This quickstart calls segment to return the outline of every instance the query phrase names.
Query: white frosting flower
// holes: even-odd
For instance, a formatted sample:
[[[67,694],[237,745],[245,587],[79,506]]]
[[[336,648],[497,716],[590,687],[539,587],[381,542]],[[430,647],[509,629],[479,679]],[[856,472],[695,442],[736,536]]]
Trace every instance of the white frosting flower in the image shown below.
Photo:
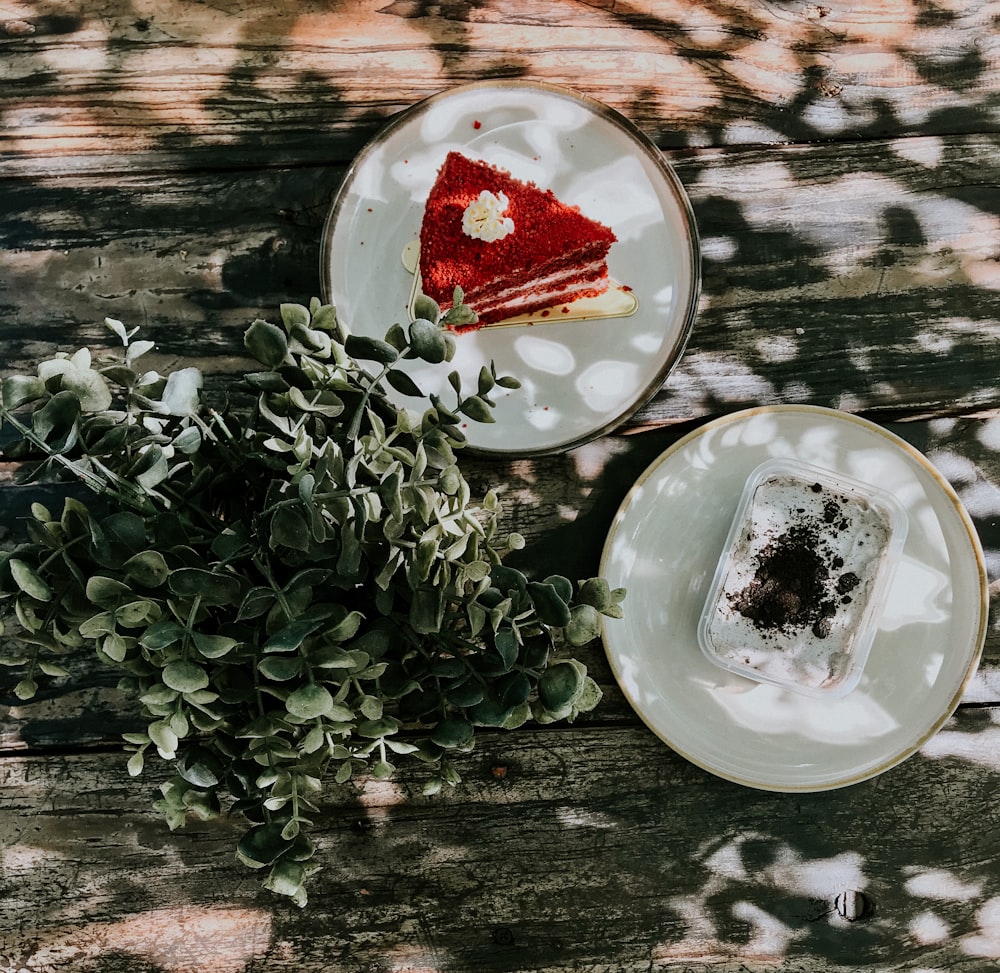
[[[470,237],[488,242],[494,242],[504,238],[515,230],[513,219],[502,215],[509,205],[508,197],[502,192],[496,194],[484,189],[466,208],[463,215],[463,232]]]

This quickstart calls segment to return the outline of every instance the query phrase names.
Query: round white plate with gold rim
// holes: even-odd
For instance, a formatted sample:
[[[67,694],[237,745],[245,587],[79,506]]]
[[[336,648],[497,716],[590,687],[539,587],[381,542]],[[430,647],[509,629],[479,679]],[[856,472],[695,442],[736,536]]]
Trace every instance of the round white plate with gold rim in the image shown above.
[[[513,375],[523,384],[519,391],[496,390],[495,424],[469,423],[464,431],[473,449],[498,454],[540,454],[571,448],[612,430],[648,401],[660,388],[683,351],[692,326],[700,290],[700,255],[696,226],[688,197],[674,172],[653,143],[623,116],[602,104],[558,87],[523,81],[487,81],[456,87],[424,100],[391,120],[357,157],[333,201],[322,239],[321,276],[324,294],[353,333],[381,339],[392,323],[406,323],[414,276],[403,266],[404,253],[419,236],[425,200],[448,151],[455,150],[510,171],[514,177],[553,191],[560,200],[612,228],[618,239],[608,255],[609,274],[637,299],[638,307],[630,316],[544,322],[528,326],[486,328],[456,336],[457,352],[449,367],[401,362],[425,392],[439,394],[448,405],[454,400],[446,375],[454,367],[472,391],[482,364],[495,361],[498,372]],[[399,404],[417,408],[420,401],[393,393]]]
[[[603,548],[601,572],[613,587],[626,587],[625,618],[605,621],[605,646],[617,681],[639,715],[662,740],[693,763],[721,777],[757,788],[780,791],[816,791],[843,786],[877,775],[911,755],[926,742],[955,710],[981,656],[988,616],[987,578],[981,545],[972,523],[952,488],[921,453],[895,435],[866,420],[834,410],[805,406],[777,406],[748,410],[707,423],[668,448],[641,476],[622,503]],[[700,650],[695,632],[747,476],[761,463],[773,457],[790,457],[872,483],[898,496],[908,512],[910,529],[859,687],[841,699],[818,699],[746,679],[717,667]]]

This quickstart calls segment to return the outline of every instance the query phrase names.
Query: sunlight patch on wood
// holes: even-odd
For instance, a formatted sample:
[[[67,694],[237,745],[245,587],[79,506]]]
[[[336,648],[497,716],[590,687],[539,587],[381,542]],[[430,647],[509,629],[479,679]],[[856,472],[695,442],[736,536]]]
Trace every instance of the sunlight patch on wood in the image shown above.
[[[903,138],[894,140],[890,143],[893,152],[899,157],[927,168],[937,168],[944,159],[944,141],[937,137],[921,137],[919,138]]]
[[[934,945],[948,940],[951,934],[951,930],[948,924],[939,916],[935,912],[926,911],[913,918],[908,927],[908,931],[911,937],[921,946]]]
[[[979,928],[978,933],[967,935],[961,938],[960,943],[963,952],[969,955],[996,959],[1000,959],[1000,896],[989,899],[979,910],[976,917],[976,921]]]
[[[576,807],[562,806],[555,809],[555,816],[560,825],[566,828],[584,828],[604,830],[612,830],[618,828],[618,823],[614,818],[607,814],[595,811],[589,811]]]
[[[384,809],[404,803],[408,796],[406,790],[398,783],[390,779],[380,780],[372,776],[368,776],[358,780],[358,791],[357,798],[361,806],[369,810]]]
[[[926,869],[915,866],[907,870],[912,873],[904,885],[906,892],[914,897],[942,901],[968,901],[979,897],[982,892],[982,882],[966,882],[946,869]]]
[[[165,973],[243,973],[247,966],[266,952],[270,945],[272,916],[261,909],[213,908],[187,906],[146,911],[116,922],[94,923],[66,930],[33,930],[29,933],[35,948],[28,962],[30,969],[61,968],[70,964],[91,964],[106,953],[129,954],[157,967]]]
[[[984,766],[1000,773],[1000,724],[1000,714],[991,711],[988,716],[994,725],[972,732],[943,729],[928,741],[921,750],[923,756],[934,759],[955,758]]]
[[[38,869],[46,869],[51,868],[56,860],[66,858],[49,847],[42,847],[19,843],[15,843],[5,840],[4,846],[0,851],[0,862],[6,882],[13,881],[18,874],[25,874]]]

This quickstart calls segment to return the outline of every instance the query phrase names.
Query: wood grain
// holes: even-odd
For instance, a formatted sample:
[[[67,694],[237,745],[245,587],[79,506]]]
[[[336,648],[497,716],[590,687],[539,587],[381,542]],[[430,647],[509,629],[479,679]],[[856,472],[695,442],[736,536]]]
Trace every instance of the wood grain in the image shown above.
[[[306,912],[273,903],[231,856],[237,821],[194,824],[168,838],[146,804],[158,778],[128,779],[121,758],[107,755],[9,759],[0,764],[4,896],[0,904],[0,961],[32,970],[307,970],[587,971],[692,970],[844,973],[864,968],[903,972],[920,966],[978,973],[1000,957],[995,925],[1000,893],[997,741],[1000,713],[987,709],[963,713],[943,730],[931,748],[875,781],[824,794],[785,795],[745,790],[698,772],[640,728],[487,735],[478,751],[462,761],[463,784],[433,799],[418,796],[420,777],[327,788],[317,829],[324,871],[316,876]],[[859,921],[847,922],[835,912],[836,896],[849,889],[864,892],[874,910]]]
[[[686,421],[752,404],[800,402],[882,414],[941,415],[994,410],[997,379],[995,349],[1000,333],[1000,210],[1000,135],[974,135],[841,144],[698,152],[674,156],[675,166],[693,201],[703,245],[703,298],[688,350],[659,396],[637,418],[638,424]],[[54,349],[90,344],[109,347],[111,337],[101,323],[106,315],[137,325],[159,346],[154,368],[196,364],[211,373],[239,368],[242,331],[255,316],[274,316],[281,300],[306,300],[320,290],[319,249],[322,226],[343,169],[309,168],[0,180],[0,210],[11,215],[0,229],[0,361],[7,371],[25,370]]]
[[[599,573],[601,549],[618,507],[641,472],[687,430],[667,427],[639,434],[608,437],[561,456],[505,462],[471,458],[462,465],[477,496],[495,488],[505,502],[501,522],[505,531],[518,531],[526,538],[525,549],[510,556],[508,562],[540,579],[554,573],[581,580]],[[10,694],[20,675],[14,670],[0,672],[0,751],[61,749],[70,746],[113,745],[138,722],[136,704],[116,693],[117,673],[100,665],[88,650],[79,650],[65,661],[72,675],[51,683],[34,703],[19,706]],[[1000,436],[1000,419],[898,423],[886,427],[925,453],[949,481],[970,514],[994,578],[1000,568]],[[991,598],[991,617],[980,672],[969,688],[965,698],[969,705],[1000,701],[1000,585]],[[580,654],[606,695],[592,719],[600,723],[636,725],[637,719],[617,686],[599,641]],[[35,488],[9,486],[0,490],[0,523],[13,525],[28,514],[31,500],[40,495]],[[60,510],[61,489],[54,487],[40,497],[51,509]]]
[[[692,199],[703,244],[703,300],[687,352],[659,395],[620,432],[559,457],[503,462],[467,457],[463,467],[478,491],[494,485],[507,500],[503,523],[529,542],[513,563],[541,574],[593,575],[613,515],[636,477],[670,444],[705,420],[749,405],[789,402],[829,405],[873,417],[923,451],[956,489],[981,539],[993,588],[984,661],[955,716],[918,754],[875,780],[821,795],[772,794],[731,785],[699,770],[652,737],[619,692],[599,642],[580,653],[606,694],[598,710],[573,725],[485,733],[461,765],[463,783],[434,799],[422,797],[420,771],[325,788],[317,827],[321,864],[306,912],[272,896],[232,856],[242,822],[225,818],[170,833],[150,805],[166,767],[129,779],[118,743],[137,711],[86,651],[68,658],[69,673],[26,706],[13,699],[11,673],[0,674],[0,972],[227,973],[336,970],[348,973],[839,973],[935,970],[977,973],[1000,964],[1000,365],[1000,47],[996,4],[723,0],[328,0],[119,3],[0,0],[0,374],[27,370],[59,348],[111,347],[104,316],[139,325],[158,344],[152,367],[201,366],[213,392],[243,366],[241,334],[250,321],[319,292],[319,239],[331,199],[350,161],[389,118],[424,97],[465,81],[518,77],[568,86],[625,113],[666,152]],[[0,543],[9,545],[34,493],[11,485],[13,466],[0,464]],[[869,906],[856,922],[838,914],[838,896],[856,891]]]
[[[88,2],[69,9],[54,0],[7,0],[0,10],[0,172],[144,170],[153,165],[267,165],[349,159],[388,116],[452,84],[487,78],[528,78],[569,86],[630,115],[664,147],[800,142],[995,130],[1000,44],[988,3],[925,9],[901,0],[841,5],[802,2],[762,4],[747,0],[700,4],[680,1],[479,0],[475,3],[430,4],[419,0],[350,0],[332,5],[309,0],[278,8],[257,0],[202,5],[166,0],[144,10]]]

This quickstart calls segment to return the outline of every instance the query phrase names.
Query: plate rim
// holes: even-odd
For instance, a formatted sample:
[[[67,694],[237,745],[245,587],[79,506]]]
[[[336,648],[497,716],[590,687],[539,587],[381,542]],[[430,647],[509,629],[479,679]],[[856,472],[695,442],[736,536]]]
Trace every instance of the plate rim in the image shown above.
[[[683,436],[653,459],[634,482],[617,508],[603,546],[599,564],[599,576],[608,577],[607,566],[617,531],[636,494],[645,482],[674,454],[709,431],[767,413],[804,413],[856,424],[883,437],[889,444],[905,453],[928,474],[945,496],[963,527],[975,561],[979,581],[978,624],[973,648],[964,674],[953,697],[914,743],[883,758],[870,768],[830,781],[800,785],[758,781],[751,777],[720,770],[709,761],[694,757],[668,738],[667,734],[655,726],[625,688],[609,642],[606,618],[601,617],[601,635],[606,657],[618,687],[629,704],[649,730],[672,750],[687,761],[719,778],[757,790],[784,793],[819,793],[853,785],[880,775],[910,758],[935,736],[956,711],[981,662],[989,620],[989,584],[982,544],[971,518],[951,484],[921,451],[891,431],[864,417],[829,407],[813,405],[777,404],[751,407],[709,420]]]
[[[684,355],[698,316],[702,289],[702,257],[700,237],[692,204],[687,191],[670,162],[652,139],[624,114],[600,101],[567,86],[529,79],[485,79],[450,86],[425,97],[390,117],[353,158],[332,198],[321,233],[319,258],[320,294],[324,304],[333,303],[333,290],[328,269],[331,264],[334,230],[359,169],[394,133],[438,103],[472,91],[488,89],[530,90],[574,101],[622,130],[656,167],[678,205],[686,231],[688,267],[691,283],[688,299],[681,313],[682,326],[676,339],[664,355],[663,362],[634,401],[615,415],[586,433],[545,446],[505,448],[479,445],[469,441],[463,447],[467,453],[485,457],[526,458],[561,454],[608,434],[627,422],[656,396]]]

